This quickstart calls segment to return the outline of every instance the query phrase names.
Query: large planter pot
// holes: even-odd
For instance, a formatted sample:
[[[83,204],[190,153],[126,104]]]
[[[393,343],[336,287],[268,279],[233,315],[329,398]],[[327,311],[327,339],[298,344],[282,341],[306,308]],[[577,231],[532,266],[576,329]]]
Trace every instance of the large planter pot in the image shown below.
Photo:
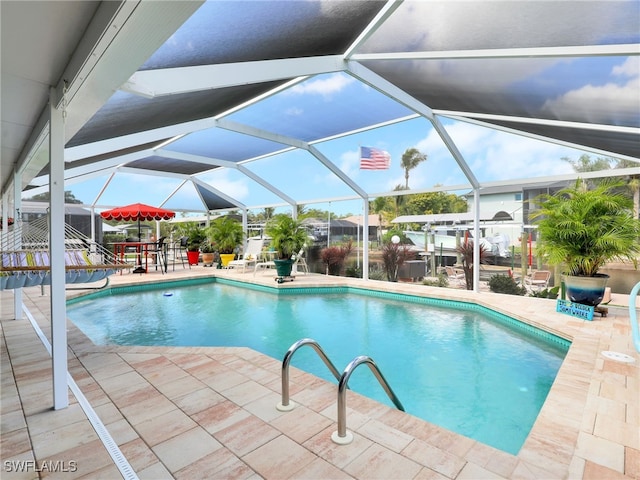
[[[292,267],[295,260],[289,259],[275,259],[274,261],[278,277],[286,277],[291,275]]]
[[[563,276],[566,289],[567,298],[572,302],[596,307],[603,299],[609,276],[605,274],[597,274],[594,276],[573,276],[567,275]]]
[[[189,265],[198,265],[198,264],[200,253],[199,251],[187,251],[187,257]]]
[[[202,255],[202,259],[204,266],[212,266],[215,259],[215,253],[211,252],[203,252]]]
[[[227,267],[230,262],[234,260],[236,254],[232,253],[230,254],[220,254],[221,263],[223,267]]]

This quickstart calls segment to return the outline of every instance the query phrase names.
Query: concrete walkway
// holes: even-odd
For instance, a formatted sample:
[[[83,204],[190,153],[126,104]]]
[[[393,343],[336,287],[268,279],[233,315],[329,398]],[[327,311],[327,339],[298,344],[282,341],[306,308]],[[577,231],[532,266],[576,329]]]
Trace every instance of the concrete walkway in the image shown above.
[[[491,478],[640,478],[640,451],[639,424],[640,356],[633,350],[627,309],[611,307],[608,317],[586,322],[555,312],[554,301],[422,286],[309,275],[278,287],[271,277],[197,267],[168,274],[113,275],[111,285],[219,275],[281,288],[342,284],[466,301],[475,301],[574,341],[527,441],[516,457],[392,409],[350,391],[348,395],[348,428],[356,436],[352,444],[338,447],[330,438],[336,427],[336,386],[292,367],[291,398],[299,405],[291,412],[281,413],[274,407],[280,399],[280,361],[246,348],[146,347],[96,346],[68,321],[69,371],[138,478],[249,478],[468,479]],[[69,408],[52,411],[51,359],[27,319],[13,320],[12,290],[0,293],[2,391],[1,404],[2,478],[119,478],[123,477],[72,393]],[[49,335],[49,297],[34,286],[24,290],[24,302],[44,332]],[[604,358],[603,350],[612,350],[632,356],[636,363],[622,363]],[[614,302],[625,303],[623,296],[614,296]]]

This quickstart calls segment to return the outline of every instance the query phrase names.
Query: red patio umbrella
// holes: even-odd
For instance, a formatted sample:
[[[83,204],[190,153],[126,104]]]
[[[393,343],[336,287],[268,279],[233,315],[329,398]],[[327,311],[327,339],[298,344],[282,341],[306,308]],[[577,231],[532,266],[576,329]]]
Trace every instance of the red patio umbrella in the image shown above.
[[[144,221],[161,220],[169,220],[175,216],[175,212],[168,210],[139,203],[129,205],[115,208],[110,210],[104,211],[100,213],[101,217],[107,220],[126,221],[138,221],[138,239],[140,240],[141,236],[140,227],[140,223],[143,219]]]

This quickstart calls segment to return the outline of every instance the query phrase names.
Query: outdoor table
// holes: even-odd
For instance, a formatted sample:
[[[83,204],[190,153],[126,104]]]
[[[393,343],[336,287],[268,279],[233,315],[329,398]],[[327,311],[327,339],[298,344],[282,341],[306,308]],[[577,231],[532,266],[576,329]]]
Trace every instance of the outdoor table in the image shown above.
[[[147,273],[148,269],[148,253],[155,253],[156,242],[112,242],[115,257],[124,262],[127,247],[128,248],[134,248],[137,258],[136,266],[132,272],[133,273]],[[144,254],[144,267],[142,264],[142,257]],[[148,252],[151,248],[154,252]]]

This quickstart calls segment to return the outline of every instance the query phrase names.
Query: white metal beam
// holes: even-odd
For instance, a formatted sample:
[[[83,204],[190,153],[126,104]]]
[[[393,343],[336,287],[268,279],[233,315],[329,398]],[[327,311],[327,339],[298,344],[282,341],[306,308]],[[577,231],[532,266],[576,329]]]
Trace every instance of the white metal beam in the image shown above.
[[[398,87],[366,67],[355,61],[348,61],[348,70],[352,75],[368,85],[400,103],[410,109],[429,119],[433,118],[433,110]]]
[[[238,208],[247,209],[246,205],[231,197],[212,186],[206,183],[199,179],[192,177],[190,181],[213,193],[218,196],[230,203],[234,205]],[[206,202],[201,198],[203,205],[206,205]]]
[[[277,134],[271,132],[226,120],[219,120],[218,127],[223,128],[260,138],[287,145],[309,151],[315,157],[327,168],[339,178],[362,198],[368,198],[366,192],[316,148],[308,143],[298,139]]]
[[[349,59],[359,47],[365,43],[384,23],[397,9],[403,2],[403,0],[388,0],[384,7],[380,10],[372,20],[358,36],[355,40],[344,53],[344,58]]]
[[[293,58],[207,65],[139,71],[134,73],[122,86],[122,90],[148,98],[243,85],[282,80],[286,80],[298,77],[334,72],[344,70],[345,66],[341,55]]]
[[[442,110],[434,110],[435,114],[459,120],[471,120],[475,119],[479,120],[498,121],[549,126],[563,128],[572,128],[590,130],[640,135],[640,128],[619,125],[587,123],[582,122],[568,121],[550,119],[492,114],[469,112]]]
[[[65,133],[70,139],[112,95],[115,90],[154,52],[174,33],[176,29],[198,9],[203,1],[195,0],[187,2],[146,2],[136,1],[102,2],[83,38],[67,65],[56,89],[57,103],[66,102]],[[37,142],[48,128],[49,114],[48,107],[44,109],[16,163],[17,167],[23,174],[23,182],[28,183],[45,165],[43,158],[49,156],[33,155],[37,148]],[[67,95],[63,101],[63,91]]]
[[[574,149],[591,152],[598,155],[608,156],[635,161],[640,160],[640,157],[635,157],[612,152],[583,145],[573,143],[565,141],[512,128],[471,118],[453,116],[448,118],[463,122],[470,123],[494,130],[501,131],[525,137],[559,145]],[[505,117],[505,121],[510,121],[510,117]],[[626,129],[632,127],[621,127]],[[575,126],[573,128],[579,128]]]
[[[472,170],[464,159],[462,154],[453,140],[449,135],[446,129],[439,120],[437,116],[434,116],[431,120],[435,130],[436,130],[451,153],[466,177],[474,188],[478,188],[479,183]]]
[[[51,87],[49,104],[50,110],[50,135],[50,155],[49,236],[49,249],[51,284],[50,289],[52,363],[53,377],[53,403],[54,409],[66,408],[68,404],[67,329],[66,325],[65,262],[64,174],[64,125],[62,109],[56,109],[57,100],[55,89]]]
[[[277,196],[284,200],[292,206],[296,206],[296,201],[274,186],[242,165],[232,162],[197,155],[174,152],[167,150],[159,150],[157,153],[163,157],[209,164],[213,166],[218,166],[230,168],[237,170]]]
[[[317,158],[320,162],[340,179],[363,199],[367,200],[369,198],[367,192],[357,184],[331,161],[314,146],[309,145],[308,150],[313,156]]]
[[[522,58],[574,57],[599,56],[632,56],[640,54],[640,44],[614,44],[610,45],[571,46],[553,47],[510,48],[498,49],[476,49],[408,52],[370,53],[352,54],[350,60],[361,61],[384,60],[422,60],[439,59],[443,60],[462,59]]]
[[[307,149],[308,143],[296,138],[286,136],[278,134],[262,129],[257,128],[244,124],[228,120],[218,120],[218,127],[228,130],[263,139],[289,146],[291,146],[302,149]]]
[[[474,187],[478,185],[478,181],[455,144],[444,127],[436,117],[431,109],[393,84],[367,68],[354,61],[348,62],[349,71],[362,81],[420,114],[430,120],[436,130],[462,170],[467,178]]]

